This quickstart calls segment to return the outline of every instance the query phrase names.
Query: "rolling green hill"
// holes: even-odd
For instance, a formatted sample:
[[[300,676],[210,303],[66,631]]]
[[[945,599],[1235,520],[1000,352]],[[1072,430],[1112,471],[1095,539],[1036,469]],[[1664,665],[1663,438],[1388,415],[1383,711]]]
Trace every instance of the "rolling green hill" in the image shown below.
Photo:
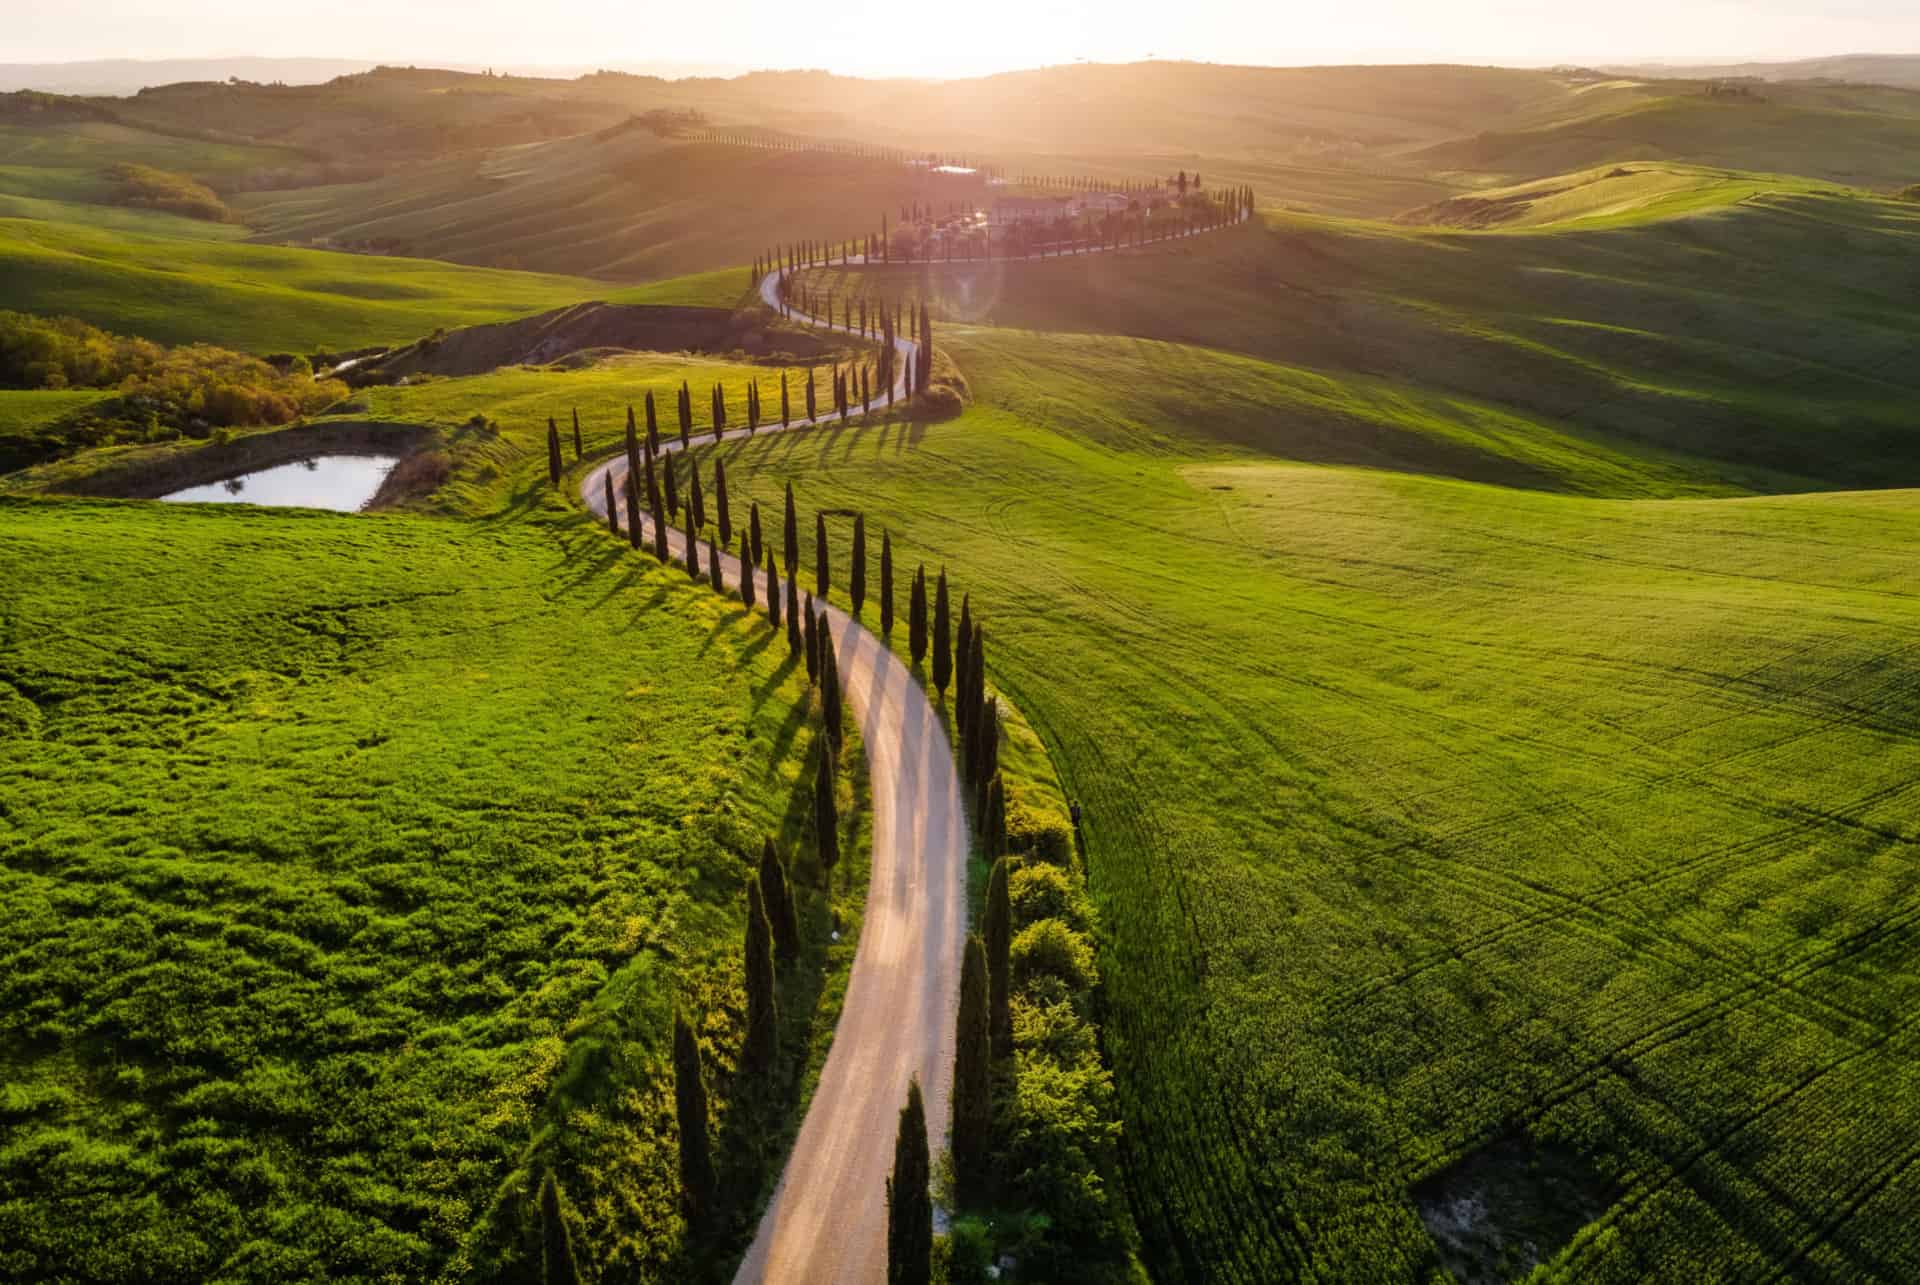
[[[943,343],[968,374],[979,404],[949,425],[844,430],[726,447],[729,483],[767,503],[791,480],[803,506],[855,508],[893,537],[897,559],[949,567],[969,585],[991,649],[991,675],[1044,735],[1085,815],[1091,883],[1103,911],[1108,1039],[1125,1108],[1131,1191],[1159,1280],[1430,1280],[1443,1264],[1496,1280],[1548,1263],[1550,1280],[1898,1278],[1920,1271],[1913,1007],[1920,843],[1907,807],[1916,770],[1911,564],[1920,551],[1920,501],[1909,491],[1743,500],[1597,501],[1385,471],[1274,462],[1314,432],[1337,449],[1397,411],[1365,387],[1317,391],[1359,406],[1313,417],[1295,379],[1174,354],[1157,345],[946,327]]]

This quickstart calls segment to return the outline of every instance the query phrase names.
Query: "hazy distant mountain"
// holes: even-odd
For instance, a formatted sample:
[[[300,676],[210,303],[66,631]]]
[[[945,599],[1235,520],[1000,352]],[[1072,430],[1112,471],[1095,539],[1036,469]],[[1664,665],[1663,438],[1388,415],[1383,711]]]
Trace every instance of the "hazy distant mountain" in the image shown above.
[[[1644,76],[1672,78],[1717,78],[1750,77],[1771,81],[1822,79],[1920,88],[1920,55],[1855,54],[1777,62],[1717,63],[1654,63],[1606,68],[1611,71]]]
[[[146,60],[126,59],[57,63],[0,63],[0,93],[26,89],[77,95],[126,96],[145,88],[183,82],[226,81],[232,78],[260,83],[321,84],[340,76],[361,73],[382,64],[378,61],[310,57],[278,58],[244,56],[227,58]],[[604,69],[670,78],[735,75],[747,69],[734,65],[695,63],[609,63]],[[506,74],[570,78],[603,68],[591,66],[498,65],[490,69]],[[451,70],[478,72],[486,68],[425,60],[420,65],[443,66]],[[387,59],[386,64],[406,64],[408,59]]]

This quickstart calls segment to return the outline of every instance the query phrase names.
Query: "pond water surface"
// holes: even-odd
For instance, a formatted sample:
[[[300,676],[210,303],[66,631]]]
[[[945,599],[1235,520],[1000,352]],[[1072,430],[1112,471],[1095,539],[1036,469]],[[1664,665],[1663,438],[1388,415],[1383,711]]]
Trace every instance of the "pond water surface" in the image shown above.
[[[169,493],[159,498],[173,502],[225,503],[232,502],[271,506],[296,506],[352,512],[361,509],[373,496],[401,457],[389,454],[316,456]]]

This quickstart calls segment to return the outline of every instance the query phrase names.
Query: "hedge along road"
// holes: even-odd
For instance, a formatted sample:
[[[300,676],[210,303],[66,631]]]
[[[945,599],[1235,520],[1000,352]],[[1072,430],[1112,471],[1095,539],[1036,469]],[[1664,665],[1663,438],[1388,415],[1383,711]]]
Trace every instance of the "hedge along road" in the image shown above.
[[[965,885],[969,841],[961,790],[946,730],[915,677],[884,643],[838,608],[817,602],[825,610],[848,704],[862,732],[872,784],[872,865],[864,921],[831,1049],[785,1169],[737,1275],[738,1282],[866,1282],[886,1279],[885,1182],[891,1171],[896,1123],[911,1076],[918,1076],[925,1095],[930,1140],[937,1147],[946,1136],[962,954],[967,924]],[[625,454],[594,467],[581,486],[588,508],[605,521],[604,478],[610,473],[618,496],[624,496]],[[724,581],[737,591],[742,570],[737,557],[721,555]],[[685,561],[685,534],[666,524],[672,556]],[[770,274],[762,285],[763,298],[779,312],[776,278]],[[900,338],[901,379],[918,346]],[[642,512],[642,544],[651,540],[656,516]],[[766,602],[766,576],[755,568],[756,600]],[[681,450],[679,439],[662,436],[662,453]],[[838,417],[793,421],[790,431]],[[777,423],[757,431],[782,431]]]
[[[912,673],[887,646],[839,608],[821,602],[838,658],[843,691],[862,732],[871,779],[873,852],[864,923],[830,1052],[783,1174],[736,1276],[736,1285],[881,1282],[887,1276],[885,1183],[891,1172],[897,1119],[911,1077],[918,1076],[924,1093],[929,1140],[937,1150],[947,1136],[962,953],[967,925],[966,874],[969,844],[962,793],[945,728]],[[588,510],[605,521],[605,479],[611,476],[617,501],[623,498],[628,465],[623,453],[592,468],[580,486]],[[760,283],[761,300],[777,314],[833,330],[855,331],[782,304],[779,273],[768,273]],[[895,397],[901,397],[919,344],[897,334]],[[839,418],[832,413],[758,428],[768,434],[823,425]],[[723,579],[737,592],[742,568],[735,555],[721,552]],[[685,533],[666,524],[671,557],[685,562]],[[641,544],[650,546],[657,517],[641,506]],[[766,602],[766,574],[754,568],[756,601]],[[682,450],[678,436],[661,435],[662,454]],[[720,435],[726,441],[749,435],[737,428]]]

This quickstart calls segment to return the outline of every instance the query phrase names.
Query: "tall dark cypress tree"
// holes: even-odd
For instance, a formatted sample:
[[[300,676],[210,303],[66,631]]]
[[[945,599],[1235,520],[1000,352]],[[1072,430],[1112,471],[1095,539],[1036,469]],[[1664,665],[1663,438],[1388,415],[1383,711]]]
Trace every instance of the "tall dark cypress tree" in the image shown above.
[[[887,1182],[888,1218],[888,1285],[930,1285],[933,1234],[931,1197],[929,1189],[931,1164],[924,1104],[917,1077],[910,1082],[907,1101],[899,1116],[893,1170]]]
[[[926,656],[928,645],[928,626],[924,568],[923,564],[917,569],[911,586],[909,608],[910,654],[915,666],[921,665]]]
[[[757,874],[747,880],[748,907],[744,956],[747,999],[746,1030],[742,1058],[743,1070],[762,1075],[772,1070],[776,1057],[778,1037],[776,985],[771,925],[766,912],[761,885]]]
[[[730,545],[732,541],[732,529],[723,461],[716,456],[714,463],[716,518],[720,542],[724,545]]]
[[[789,579],[796,575],[799,557],[797,529],[797,516],[792,483],[787,482],[785,492],[785,503],[783,525],[784,560]]]
[[[679,395],[679,419],[680,437],[683,450],[690,448],[690,436],[693,419],[690,386],[684,380]]]
[[[637,474],[639,470],[638,438],[636,418],[633,407],[630,403],[627,407],[625,443],[630,470]]]
[[[839,839],[834,756],[829,746],[823,744],[818,759],[816,773],[814,811],[816,850],[823,875],[830,880],[831,872],[839,857]]]
[[[661,456],[661,464],[664,476],[665,490],[669,517],[677,519],[680,512],[678,489],[676,478],[677,470],[673,454],[669,453]]]
[[[572,408],[572,433],[575,456],[577,462],[583,455],[583,448],[582,437],[577,408]]]
[[[565,1223],[558,1185],[553,1172],[548,1169],[541,1185],[540,1196],[543,1250],[543,1285],[579,1285],[581,1278],[571,1242],[570,1232]]]
[[[796,581],[790,573],[786,585],[785,612],[790,654],[799,655],[803,648],[803,642]]]
[[[814,369],[809,365],[805,387],[805,398],[806,416],[809,421],[817,418],[816,409],[816,386]]]
[[[955,724],[963,749],[969,738],[969,724],[974,711],[970,708],[971,682],[969,659],[973,630],[970,609],[970,592],[964,595],[958,628],[955,636],[955,689],[956,693]]]
[[[697,581],[701,578],[698,537],[698,532],[689,507],[685,524],[684,545],[685,566],[690,579]]]
[[[782,590],[775,559],[769,554],[765,561],[767,576],[767,606],[770,627],[777,631],[782,627]]]
[[[675,1094],[679,1141],[679,1170],[682,1212],[690,1226],[698,1230],[709,1226],[716,1207],[716,1184],[710,1149],[707,1097],[703,1080],[700,1051],[693,1032],[683,1015],[676,1013],[674,1039]]]
[[[1009,871],[1007,861],[1001,858],[994,861],[991,869],[985,909],[984,944],[989,976],[990,1031],[993,1056],[998,1060],[1012,1055],[1012,1028],[1010,1012],[1010,948],[1012,929],[1009,895]]]
[[[932,658],[932,677],[938,692],[944,698],[952,677],[952,658],[948,584],[944,567],[938,577],[933,616]]]
[[[893,624],[894,599],[893,584],[893,569],[890,534],[884,531],[880,561],[879,586],[879,617],[883,637],[890,640]]]
[[[658,454],[660,446],[655,398],[653,393],[650,389],[645,396],[646,433],[648,449],[651,453]]]
[[[691,476],[689,494],[689,510],[692,516],[692,521],[694,529],[703,529],[706,524],[706,517],[703,490],[701,484],[697,459],[690,459]]]
[[[779,857],[773,840],[770,836],[764,843],[759,872],[760,884],[764,895],[776,954],[779,959],[790,962],[798,958],[800,947],[797,913],[784,862]]]
[[[555,420],[550,415],[548,426],[548,447],[550,480],[553,485],[558,485],[563,466],[559,434]]]
[[[982,817],[979,829],[982,847],[988,859],[995,859],[1004,854],[1006,846],[1004,781],[1001,774],[996,771],[989,781],[982,809]]]
[[[781,374],[780,397],[780,405],[781,423],[784,428],[790,424],[790,400],[788,374],[784,369]]]
[[[998,712],[997,699],[990,698],[984,704],[980,718],[980,727],[975,742],[972,778],[976,783],[976,823],[980,830],[985,831],[989,804],[989,787],[998,777]]]
[[[741,532],[739,558],[740,570],[740,597],[745,608],[751,612],[757,607],[755,565],[751,555],[751,543],[747,533]]]
[[[715,592],[725,592],[723,567],[719,559],[719,553],[714,541],[710,536],[707,542],[707,567],[710,584]]]
[[[843,742],[844,711],[842,693],[837,665],[837,649],[826,613],[820,612],[816,628],[820,657],[823,722],[831,748],[837,753]]]
[[[830,584],[830,563],[824,514],[817,511],[815,540],[817,596],[824,598],[828,595]]]
[[[619,514],[612,477],[612,471],[610,468],[603,472],[605,514],[610,533],[617,537],[619,533]]]
[[[720,441],[727,419],[723,386],[716,381],[713,391],[712,431],[715,442]]]
[[[992,1094],[992,1054],[989,1013],[987,952],[979,936],[969,936],[964,949],[960,999],[956,1025],[956,1049],[952,1098],[951,1147],[957,1198],[962,1207],[984,1205],[990,1190],[993,1123]]]
[[[805,602],[802,630],[805,649],[805,660],[810,684],[818,681],[820,657],[817,614],[812,595],[808,595]]]
[[[753,501],[750,506],[749,534],[750,538],[750,546],[753,556],[753,564],[759,566],[765,559],[762,526],[757,501]]]
[[[866,577],[866,544],[863,513],[855,515],[849,566],[849,580],[848,591],[853,614],[856,619],[860,617],[865,599]]]
[[[628,535],[631,546],[636,549],[641,548],[643,543],[640,498],[638,494],[639,480],[630,473],[627,478],[626,497]]]

